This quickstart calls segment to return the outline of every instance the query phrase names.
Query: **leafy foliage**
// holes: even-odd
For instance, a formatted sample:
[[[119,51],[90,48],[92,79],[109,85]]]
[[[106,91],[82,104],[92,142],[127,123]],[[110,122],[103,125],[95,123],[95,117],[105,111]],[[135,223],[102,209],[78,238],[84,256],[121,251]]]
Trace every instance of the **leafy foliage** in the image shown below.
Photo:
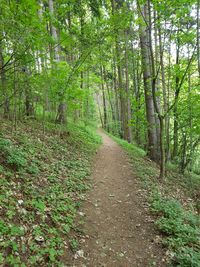
[[[174,190],[169,182],[158,184],[158,180],[154,178],[157,176],[157,166],[150,163],[144,158],[145,153],[139,153],[137,148],[133,145],[116,137],[113,137],[129,154],[131,158],[135,173],[140,178],[145,189],[148,189],[149,193],[149,201],[151,206],[151,210],[157,217],[155,224],[163,236],[162,240],[162,244],[170,250],[170,254],[171,256],[169,266],[174,266],[185,267],[194,266],[196,267],[200,265],[200,217],[194,212],[195,206],[190,206],[186,208],[181,205],[180,201],[174,197],[167,195]],[[198,185],[196,180],[192,187],[183,180],[188,181],[188,177],[186,176],[181,177],[182,184],[178,184],[177,172],[176,175],[171,177],[173,185],[176,183],[176,191],[178,186],[183,190],[183,184],[192,197],[195,190],[194,184]]]
[[[180,203],[174,199],[169,199],[163,198],[157,193],[152,194],[152,202],[151,204],[153,212],[162,216],[155,222],[161,232],[167,235],[163,242],[166,246],[170,248],[174,253],[173,261],[176,266],[199,266],[200,262],[200,221],[199,216],[195,215],[190,211],[184,210]]]
[[[4,159],[2,162],[0,185],[1,189],[0,204],[1,208],[0,223],[0,248],[1,254],[0,259],[2,264],[6,264],[10,266],[21,266],[50,265],[63,266],[63,254],[67,247],[71,247],[74,251],[78,245],[73,237],[69,235],[70,229],[74,227],[74,220],[82,198],[82,196],[89,186],[88,177],[90,173],[90,160],[97,147],[101,141],[92,128],[70,124],[70,134],[63,139],[53,133],[51,133],[55,126],[49,123],[47,133],[43,134],[40,124],[35,123],[34,126],[29,123],[23,124],[13,136],[8,129],[11,125],[5,123],[1,133],[8,138],[1,138],[0,143],[2,156]],[[17,145],[20,143],[20,150]],[[12,161],[9,160],[12,154]],[[61,130],[65,132],[65,127]],[[17,151],[21,153],[13,153]]]

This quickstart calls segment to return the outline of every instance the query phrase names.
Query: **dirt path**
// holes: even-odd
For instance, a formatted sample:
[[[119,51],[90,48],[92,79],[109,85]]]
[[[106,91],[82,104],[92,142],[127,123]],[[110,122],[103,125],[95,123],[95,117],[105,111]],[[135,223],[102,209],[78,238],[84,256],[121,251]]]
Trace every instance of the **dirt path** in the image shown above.
[[[166,266],[162,261],[162,250],[155,241],[156,233],[144,199],[142,195],[142,191],[133,173],[133,168],[129,162],[128,157],[121,147],[110,138],[101,132],[103,143],[97,154],[95,166],[92,177],[93,189],[88,193],[88,198],[79,214],[84,218],[85,223],[83,229],[85,235],[81,240],[81,247],[75,257],[71,266],[108,267],[131,267],[138,266],[142,267],[149,266],[155,266],[153,262],[157,262],[157,266]]]

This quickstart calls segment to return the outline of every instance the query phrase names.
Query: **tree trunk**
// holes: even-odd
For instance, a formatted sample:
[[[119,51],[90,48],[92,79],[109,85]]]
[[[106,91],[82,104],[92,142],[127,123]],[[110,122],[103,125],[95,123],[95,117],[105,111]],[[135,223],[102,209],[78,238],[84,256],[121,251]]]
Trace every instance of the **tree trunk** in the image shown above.
[[[28,76],[30,75],[28,69],[29,68],[25,68],[24,76],[25,92],[25,114],[27,117],[35,115],[34,114],[34,108],[32,95],[31,90],[29,83],[29,78]]]
[[[130,125],[131,121],[131,102],[130,98],[129,81],[129,73],[128,56],[128,33],[126,29],[125,31],[125,81],[126,79],[125,88],[126,93],[125,95],[126,99],[126,103],[124,108],[126,109],[125,112],[125,134],[124,139],[128,141],[130,144],[132,141],[132,130]]]
[[[60,102],[58,106],[56,119],[56,123],[64,124],[68,121],[66,121],[66,115],[65,117],[66,111],[66,104],[62,102]]]
[[[120,50],[119,43],[120,42],[116,41],[116,51],[117,65],[118,83],[118,88],[120,99],[120,121],[121,137],[124,138],[124,120],[125,122],[124,105],[123,87],[122,74],[122,70],[120,56]]]
[[[180,75],[176,74],[175,83],[175,93],[174,97],[175,99],[175,104],[173,109],[174,121],[174,127],[173,138],[174,142],[173,149],[173,159],[177,159],[176,158],[178,154],[178,109],[177,109],[179,93],[179,76]],[[176,66],[180,65],[179,64],[179,40],[177,45],[176,62]]]
[[[103,108],[103,123],[104,129],[109,130],[108,128],[107,113],[106,99],[105,92],[104,77],[103,72],[103,68],[101,65],[101,71],[100,69],[101,75],[101,80],[102,78],[101,85],[102,92]]]
[[[115,43],[116,57],[116,62],[118,81],[118,90],[120,102],[119,114],[120,120],[120,137],[123,138],[124,138],[124,129],[125,115],[124,110],[125,112],[124,103],[124,89],[122,75],[121,57],[119,56],[121,55],[119,39],[119,31],[117,28],[116,31]],[[116,10],[120,8],[122,3],[123,2],[118,2],[114,0],[111,0],[112,12],[113,16],[115,14]]]
[[[56,118],[56,122],[59,123],[63,124],[66,123],[66,104],[64,100],[64,94],[63,92],[60,96],[61,99],[59,104],[58,107]],[[51,33],[54,40],[56,44],[54,46],[54,58],[56,62],[59,62],[60,60],[60,47],[58,43],[58,36],[56,28],[52,22],[51,20],[50,29],[51,27]],[[52,20],[53,20],[54,16],[54,1],[52,0],[48,0],[49,8],[49,12]]]
[[[118,95],[119,95],[118,93],[117,78],[116,61],[115,55],[113,50],[113,84],[115,99],[115,123],[116,133],[117,135],[121,134],[119,132],[119,124],[120,120],[119,107]]]
[[[199,79],[200,77],[200,0],[197,0],[197,57],[198,67]]]
[[[151,13],[151,9],[150,0],[147,0],[148,8],[148,20],[149,26],[148,24],[149,42],[150,56],[151,60],[152,74],[152,91],[154,107],[158,117],[160,126],[159,124],[158,128],[159,126],[159,147],[160,153],[159,157],[160,165],[160,179],[163,179],[165,175],[165,132],[164,117],[161,113],[160,106],[158,101],[158,97],[156,95],[156,87],[158,75],[158,70],[156,70],[156,66],[153,53],[152,39],[151,37],[152,33],[152,29]]]
[[[139,65],[135,57],[136,57],[133,45],[132,46],[132,61],[133,85],[133,96],[135,99],[135,106],[133,111],[133,115],[135,119],[135,125],[134,123],[135,133],[135,139],[137,144],[140,145],[141,143],[141,125],[139,125],[139,113],[141,108],[140,91],[140,80],[139,69]]]
[[[145,25],[145,26],[140,24],[139,27],[140,38],[141,52],[142,62],[142,66],[144,85],[145,96],[146,110],[146,114],[148,126],[148,155],[152,160],[157,161],[157,142],[156,129],[155,114],[153,100],[152,94],[151,79],[152,78],[151,71],[151,65],[150,58],[149,45],[148,28],[146,24]],[[142,7],[142,12],[143,18],[147,18],[144,20],[148,21],[148,8],[146,2]]]
[[[164,50],[163,52],[162,36],[161,32],[160,23],[158,28],[159,42],[159,49],[160,59],[161,75],[162,85],[163,103],[163,108],[165,116],[165,133],[167,142],[169,142],[169,134],[167,127],[169,118],[169,116],[167,112],[168,110],[167,96],[166,89],[166,82],[164,68],[163,56]],[[169,147],[169,143],[168,143],[166,147],[167,147],[166,152],[166,161],[167,159],[168,151]]]
[[[110,105],[111,111],[112,121],[114,124],[116,120],[115,116],[115,113],[112,101],[111,93],[110,90],[109,85],[106,78],[106,73],[105,66],[103,69],[104,79],[107,91],[108,99]]]
[[[165,127],[164,123],[165,123],[164,117],[159,114],[160,128],[160,179],[163,179],[165,176],[166,171],[165,164],[166,166],[165,153]]]
[[[51,32],[51,34],[56,44],[54,44],[54,57],[57,62],[59,62],[60,61],[59,52],[58,38],[57,31],[54,25],[51,20],[50,26]],[[48,0],[49,8],[49,12],[52,20],[53,20],[54,14],[54,1],[52,0]]]
[[[3,113],[4,118],[8,119],[9,118],[10,110],[10,102],[7,94],[6,83],[6,75],[4,65],[4,61],[3,50],[2,45],[0,40],[0,72],[1,82],[3,97],[3,101],[4,115]],[[1,35],[0,37],[1,39]]]
[[[167,120],[166,118],[166,160],[172,159],[171,158],[170,141],[170,117],[168,113],[166,116]],[[171,72],[171,42],[169,45],[169,58],[168,63],[167,84],[167,102],[167,110],[169,109],[170,95],[170,88]]]

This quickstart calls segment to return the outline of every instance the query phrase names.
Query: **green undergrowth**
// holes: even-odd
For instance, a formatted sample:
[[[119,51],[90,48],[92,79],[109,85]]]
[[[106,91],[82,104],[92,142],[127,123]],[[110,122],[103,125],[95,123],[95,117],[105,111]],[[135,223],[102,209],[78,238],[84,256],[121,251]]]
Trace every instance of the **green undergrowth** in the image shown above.
[[[64,266],[64,256],[70,248],[70,231],[74,225],[74,220],[78,209],[84,196],[85,191],[89,188],[89,182],[88,177],[90,173],[92,157],[101,142],[100,136],[96,136],[95,129],[90,126],[78,125],[70,123],[67,128],[48,123],[45,126],[45,132],[41,125],[35,121],[31,121],[19,124],[16,130],[12,130],[12,125],[7,122],[1,121],[0,144],[0,244],[0,266]]]
[[[128,142],[117,137],[113,136],[109,134],[107,135],[111,136],[113,140],[114,140],[124,148],[133,156],[140,157],[144,157],[146,155],[145,151],[133,144],[128,143]]]
[[[190,178],[186,176],[177,177],[178,173],[171,173],[169,177],[167,177],[165,181],[158,181],[159,169],[155,164],[145,157],[145,152],[136,146],[118,138],[111,136],[114,140],[124,148],[128,152],[136,174],[141,180],[143,185],[149,193],[149,200],[152,213],[155,214],[156,218],[155,223],[162,236],[162,244],[169,252],[170,259],[168,260],[169,266],[188,267],[200,267],[200,216],[198,216],[195,202],[187,203],[188,196],[193,196],[197,189],[199,178],[192,176],[196,180],[191,181],[191,175]],[[181,197],[174,194],[173,191],[180,192]],[[183,191],[186,190],[188,194],[186,194],[184,202]],[[176,180],[182,180],[179,182]]]
[[[170,163],[167,164],[168,176],[168,180],[170,180],[173,182],[176,178],[176,183],[177,183],[182,187],[186,189],[189,195],[193,197],[197,197],[198,194],[199,196],[200,180],[200,175],[195,173],[191,171],[188,171],[186,170],[184,175],[180,175],[182,174],[178,173],[178,169],[177,165]]]
[[[200,266],[200,218],[192,210],[184,209],[180,202],[178,200],[164,196],[162,196],[158,190],[153,190],[151,196],[151,208],[154,213],[157,214],[158,218],[156,222],[157,227],[164,236],[163,243],[171,252],[171,266],[190,267],[196,267]]]

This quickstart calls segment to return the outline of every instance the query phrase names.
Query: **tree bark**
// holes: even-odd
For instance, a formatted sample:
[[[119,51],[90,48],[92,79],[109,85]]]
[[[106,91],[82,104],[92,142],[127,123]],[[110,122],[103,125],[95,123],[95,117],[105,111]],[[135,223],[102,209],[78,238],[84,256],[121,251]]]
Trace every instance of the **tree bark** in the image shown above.
[[[200,77],[200,0],[197,0],[197,57],[198,67],[199,79]]]
[[[103,123],[104,129],[109,130],[108,127],[107,112],[106,100],[105,91],[104,79],[103,70],[103,66],[101,66],[101,71],[100,69],[101,75],[101,81],[102,79],[101,84],[102,93],[103,107]]]
[[[119,97],[118,97],[119,95],[117,81],[117,75],[116,64],[115,51],[113,51],[113,84],[115,99],[115,122],[116,134],[118,135],[120,134],[119,129],[120,116],[119,111]]]
[[[159,69],[157,65],[157,71],[153,53],[153,48],[151,34],[152,36],[152,31],[151,11],[151,7],[150,0],[147,0],[148,8],[148,24],[149,42],[150,56],[151,60],[152,74],[152,91],[154,107],[158,117],[160,126],[159,131],[159,147],[160,153],[159,157],[160,165],[160,179],[163,179],[165,175],[165,130],[164,117],[161,113],[160,107],[157,96],[156,95],[156,85],[159,72],[158,71]]]
[[[6,75],[4,66],[4,62],[3,49],[1,41],[0,42],[0,72],[1,82],[3,97],[3,103],[4,113],[3,115],[5,119],[7,119],[9,118],[10,110],[10,102],[7,94],[6,83]],[[0,37],[1,39],[1,35]]]
[[[52,0],[48,0],[49,8],[49,12],[51,17],[51,21],[50,26],[52,36],[56,44],[54,46],[54,60],[57,62],[61,61],[60,60],[60,47],[58,43],[58,36],[56,27],[55,27],[53,22],[52,22],[54,18],[54,1]],[[60,98],[60,102],[58,106],[56,118],[55,122],[58,123],[62,124],[66,123],[66,104],[64,98],[64,93],[61,93]]]
[[[148,20],[148,7],[146,2],[142,7],[139,7],[139,12],[141,9],[142,15],[142,17],[145,18],[145,22],[143,19],[143,23],[139,25],[140,41],[141,50],[142,64],[143,77],[144,85],[145,97],[146,111],[146,115],[148,126],[148,155],[152,160],[157,161],[157,143],[156,128],[155,115],[153,99],[152,93],[151,78],[152,78],[151,71],[150,53],[149,50],[149,44],[148,25],[147,27],[146,23]]]
[[[124,89],[122,75],[122,70],[121,59],[120,55],[121,55],[119,39],[119,31],[117,28],[116,30],[115,44],[116,56],[116,62],[118,81],[118,88],[120,103],[119,113],[120,115],[120,135],[123,139],[124,137],[124,129],[125,115],[124,110],[125,112],[124,103]],[[118,2],[114,0],[111,0],[112,12],[113,16],[115,14],[116,10],[120,8],[122,3],[121,1]]]
[[[126,79],[125,86],[125,91],[126,103],[124,107],[125,109],[125,123],[124,128],[125,126],[124,133],[124,139],[128,141],[130,144],[132,141],[132,130],[130,125],[132,116],[131,115],[131,103],[129,85],[129,72],[128,55],[128,33],[126,29],[125,31],[125,81]]]
[[[174,142],[173,147],[173,159],[175,160],[178,154],[178,109],[177,104],[178,106],[179,89],[179,75],[177,72],[175,80],[175,91],[174,98],[175,104],[173,109],[174,121],[174,127],[173,138]],[[179,40],[178,40],[176,56],[176,66],[180,65],[179,64],[179,48],[180,50]]]
[[[52,22],[54,18],[54,1],[52,0],[48,0],[49,7],[49,11],[51,18],[50,28],[51,30],[51,34],[56,44],[55,46],[54,44],[54,57],[57,62],[61,61],[60,60],[59,52],[61,51],[59,51],[58,38],[57,31],[54,25],[54,23],[52,23]]]
[[[56,123],[65,124],[66,122],[66,115],[65,117],[66,111],[66,104],[64,102],[60,102],[58,106],[56,119]]]

